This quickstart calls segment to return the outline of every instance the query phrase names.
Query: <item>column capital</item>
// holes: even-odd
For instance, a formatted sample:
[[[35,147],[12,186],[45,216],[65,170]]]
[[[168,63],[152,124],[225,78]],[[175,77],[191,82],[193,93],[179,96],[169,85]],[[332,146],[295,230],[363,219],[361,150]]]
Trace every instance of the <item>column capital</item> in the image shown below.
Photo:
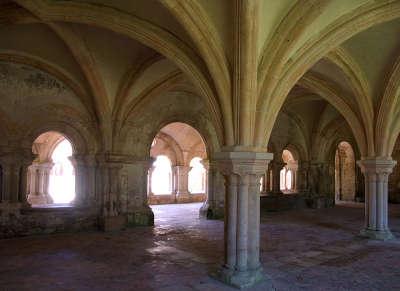
[[[51,169],[54,165],[55,164],[51,161],[47,161],[47,162],[37,164],[37,166],[41,169],[46,170]]]
[[[206,159],[203,159],[199,162],[202,164],[206,170],[209,170],[211,164],[210,160]]]
[[[176,169],[180,172],[188,172],[190,171],[192,167],[185,165],[174,165],[176,166],[172,166],[172,168]]]
[[[231,174],[233,173],[241,176],[245,175],[254,174],[259,176],[263,175],[268,164],[273,158],[273,154],[265,152],[244,152],[234,151],[232,152],[220,152],[215,154],[215,160],[219,169],[220,169],[223,174]]]
[[[272,168],[276,169],[274,168],[276,168],[280,170],[287,165],[285,162],[281,161],[272,160],[271,163]]]
[[[365,177],[365,228],[359,233],[363,236],[371,239],[386,240],[393,239],[394,237],[389,228],[388,223],[388,178],[397,162],[388,157],[389,158],[375,157],[371,158],[365,158],[357,162],[357,163]]]
[[[91,166],[95,166],[96,164],[96,159],[95,155],[89,154],[75,154],[68,158],[75,167],[80,165]]]
[[[357,165],[361,168],[361,171],[365,174],[388,174],[392,173],[393,169],[397,163],[397,162],[393,160],[390,158],[385,159],[381,158],[366,158],[368,159],[363,159],[359,161],[357,161]]]

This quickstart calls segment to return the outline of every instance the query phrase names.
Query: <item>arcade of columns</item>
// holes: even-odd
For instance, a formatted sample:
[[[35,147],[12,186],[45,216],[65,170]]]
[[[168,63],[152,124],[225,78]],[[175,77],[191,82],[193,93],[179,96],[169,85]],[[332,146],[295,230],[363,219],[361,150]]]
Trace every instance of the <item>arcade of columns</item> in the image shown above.
[[[206,197],[206,193],[189,193],[189,173],[192,167],[183,165],[178,165],[176,166],[172,166],[172,181],[171,194],[166,193],[159,195],[155,194],[151,189],[154,167],[153,165],[149,170],[148,189],[149,200],[149,204],[168,203],[179,203],[196,202],[200,202],[204,201]],[[202,161],[205,166],[206,174],[206,178],[208,175],[208,166],[207,168],[208,160]]]

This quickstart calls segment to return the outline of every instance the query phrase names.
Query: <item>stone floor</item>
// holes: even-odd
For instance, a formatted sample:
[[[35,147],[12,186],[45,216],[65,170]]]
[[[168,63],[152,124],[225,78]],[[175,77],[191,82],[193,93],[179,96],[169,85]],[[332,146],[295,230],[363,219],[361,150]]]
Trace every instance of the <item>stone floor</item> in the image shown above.
[[[103,233],[99,232],[72,234],[62,234],[3,240],[0,241],[0,290],[172,290],[176,291],[193,290],[232,290],[210,277],[207,273],[222,261],[223,245],[223,222],[199,219],[197,213],[200,204],[153,206],[156,219],[154,228],[146,227],[132,229],[121,233]],[[258,285],[250,290],[268,290],[270,286],[277,290],[400,290],[400,241],[382,242],[366,241],[355,236],[362,225],[363,209],[358,205],[342,206],[333,209],[293,211],[270,213],[263,213],[261,229],[262,262],[270,280]],[[400,207],[391,205],[390,222],[393,232],[400,238]]]

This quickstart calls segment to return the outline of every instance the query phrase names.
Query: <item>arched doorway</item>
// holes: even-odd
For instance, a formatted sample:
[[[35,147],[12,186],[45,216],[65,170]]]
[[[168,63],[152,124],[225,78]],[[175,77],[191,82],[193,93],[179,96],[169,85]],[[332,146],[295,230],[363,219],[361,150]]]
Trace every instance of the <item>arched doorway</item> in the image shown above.
[[[353,148],[347,141],[343,141],[338,144],[335,154],[335,201],[355,201],[356,184],[355,163],[355,158]]]
[[[175,122],[164,126],[154,138],[150,151],[150,155],[153,160],[153,164],[148,173],[148,201],[149,205],[168,204],[196,203],[197,210],[201,208],[201,203],[206,201],[207,195],[207,170],[204,164],[207,160],[207,156],[206,147],[202,137],[196,129],[184,123],[179,122]],[[157,209],[154,214],[157,216]]]
[[[33,206],[54,206],[71,203],[75,198],[75,171],[70,159],[73,153],[73,147],[70,141],[63,135],[57,132],[50,131],[40,135],[34,142],[32,148],[32,152],[37,156],[28,170],[28,175],[27,179],[29,195],[28,196],[28,202]]]
[[[285,166],[281,169],[280,174],[280,190],[285,193],[288,193],[295,192],[297,187],[296,184],[296,177],[298,165],[298,163],[294,158],[292,152],[286,149],[284,149],[282,155],[282,159],[285,164]]]

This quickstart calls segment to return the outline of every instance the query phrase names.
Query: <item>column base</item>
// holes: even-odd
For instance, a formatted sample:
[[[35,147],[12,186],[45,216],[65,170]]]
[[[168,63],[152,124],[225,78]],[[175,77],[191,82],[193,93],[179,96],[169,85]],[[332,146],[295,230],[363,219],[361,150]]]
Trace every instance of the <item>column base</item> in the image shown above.
[[[211,274],[211,276],[220,281],[233,287],[241,289],[250,287],[254,285],[269,279],[263,273],[262,267],[253,270],[241,271],[234,270],[224,267],[223,267],[215,273]]]
[[[28,203],[28,201],[24,202],[22,202],[21,205],[21,209],[28,209],[32,208],[31,204]]]
[[[29,194],[27,198],[28,203],[32,205],[43,205],[52,204],[53,202],[53,198],[52,200],[51,196],[43,194]]]
[[[154,215],[150,207],[148,205],[147,207],[139,208],[131,210],[128,211],[127,216],[127,225],[128,227],[139,226],[153,226],[154,224]]]
[[[104,231],[108,232],[109,231],[119,231],[125,228],[126,224],[126,217],[122,215],[120,215],[116,216],[102,217],[100,219],[100,228]]]
[[[281,191],[276,191],[274,192],[269,192],[269,196],[281,196],[285,194]]]
[[[203,204],[199,211],[199,216],[202,217],[209,219],[220,219],[224,217],[224,209],[222,209],[215,207],[211,207],[208,203],[204,203],[206,204]]]
[[[384,241],[391,240],[395,239],[395,237],[391,232],[390,230],[379,231],[367,229],[364,229],[360,231],[360,236],[366,238],[376,240],[380,240]]]
[[[190,199],[190,193],[188,192],[186,193],[177,193],[176,196],[176,203],[187,203],[191,202]]]

